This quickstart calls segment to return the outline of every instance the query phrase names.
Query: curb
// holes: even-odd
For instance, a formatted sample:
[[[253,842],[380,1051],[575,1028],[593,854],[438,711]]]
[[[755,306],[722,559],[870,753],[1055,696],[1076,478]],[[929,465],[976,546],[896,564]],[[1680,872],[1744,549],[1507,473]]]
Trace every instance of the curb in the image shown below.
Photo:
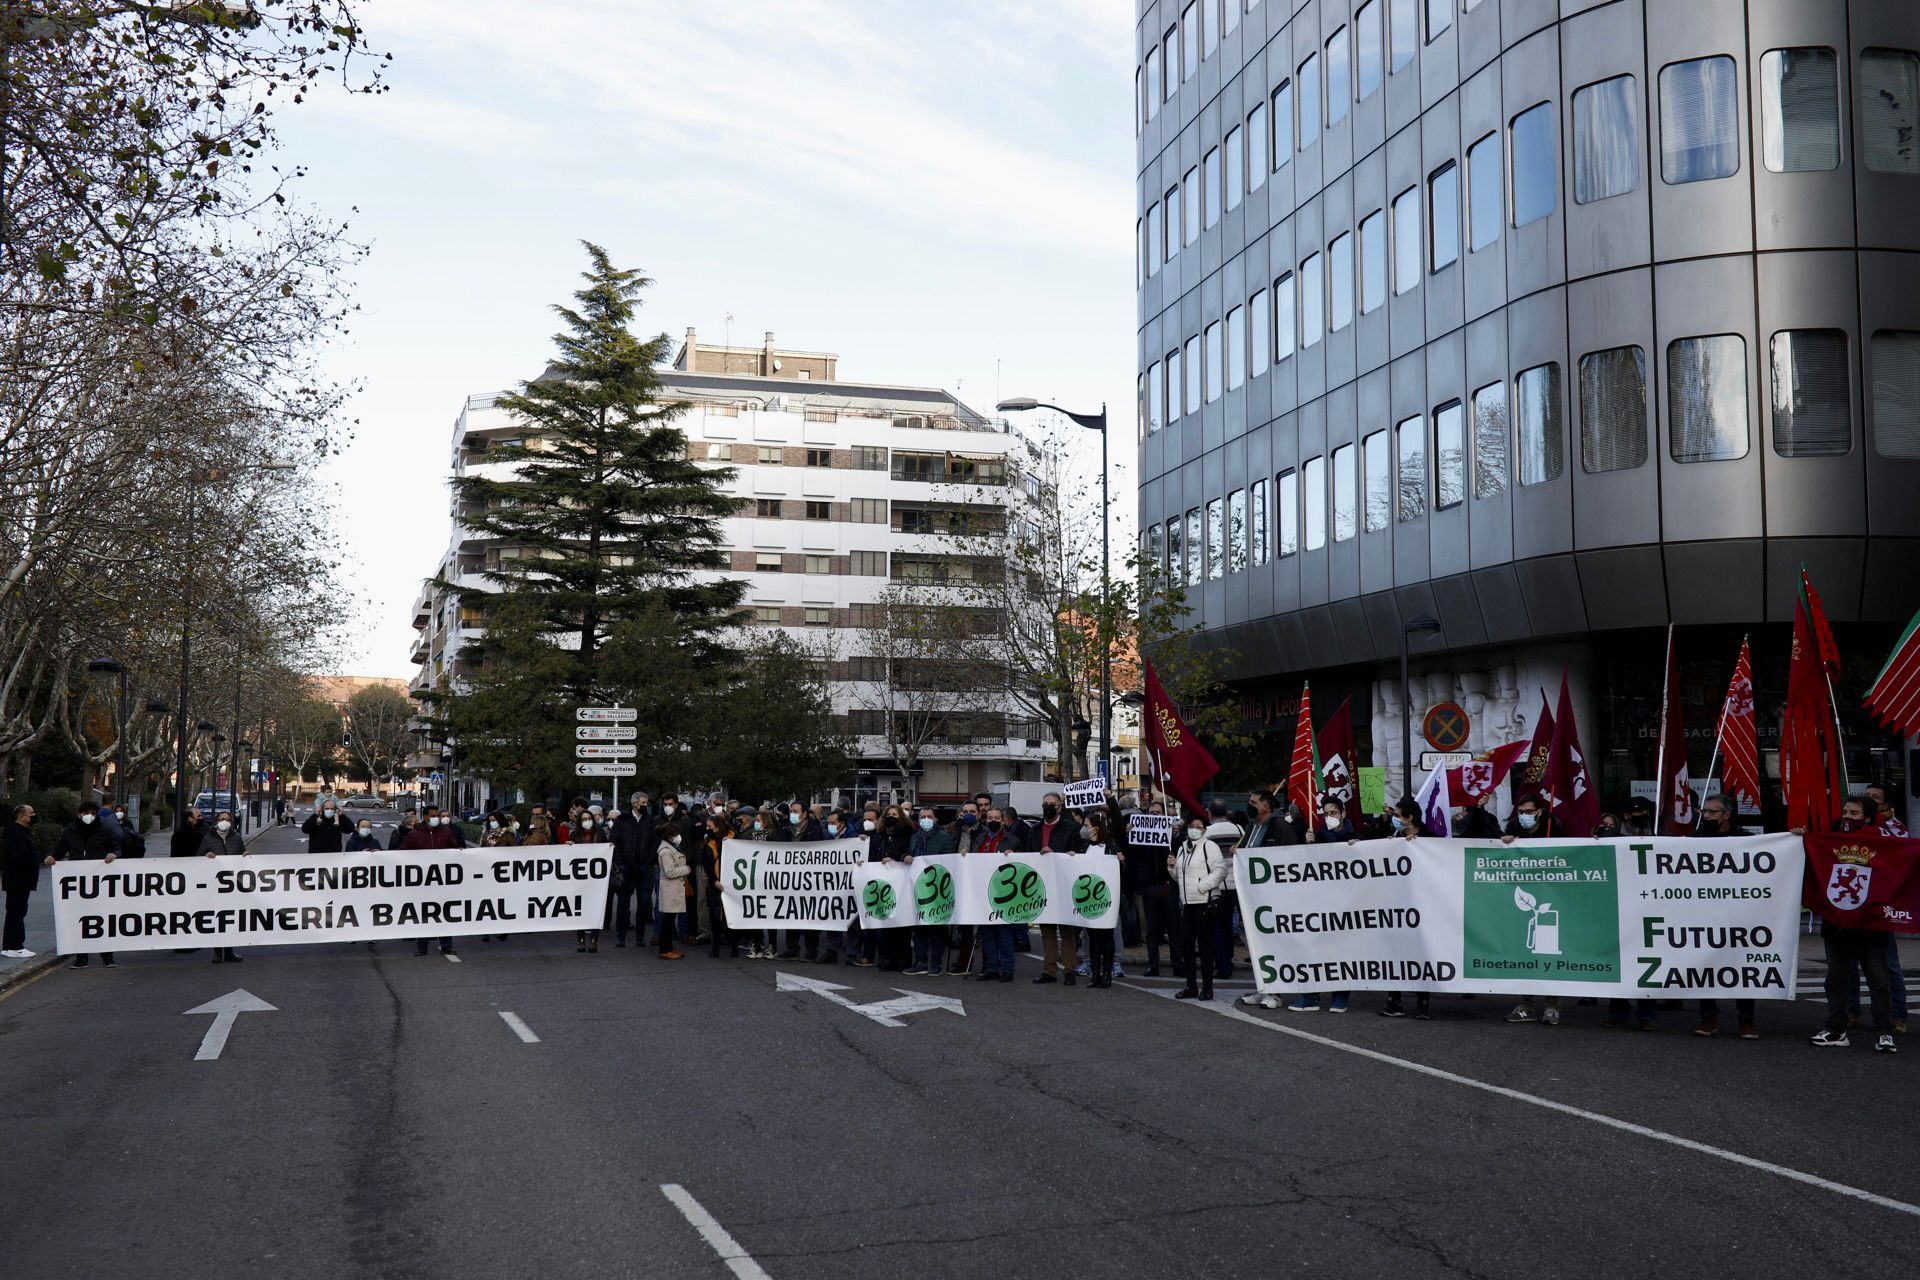
[[[59,965],[63,958],[56,953],[37,956],[0,974],[0,996],[37,977],[42,973]]]

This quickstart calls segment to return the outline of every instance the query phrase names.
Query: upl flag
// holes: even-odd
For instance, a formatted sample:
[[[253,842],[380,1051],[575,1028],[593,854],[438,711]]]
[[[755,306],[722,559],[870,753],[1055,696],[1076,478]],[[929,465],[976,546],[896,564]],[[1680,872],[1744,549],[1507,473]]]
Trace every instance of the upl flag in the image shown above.
[[[1321,770],[1325,794],[1340,800],[1348,812],[1355,813],[1358,798],[1356,753],[1351,722],[1350,699],[1343,701],[1321,731],[1318,740]]]
[[[1163,790],[1194,812],[1205,812],[1200,796],[1205,787],[1219,772],[1218,764],[1185,723],[1167,696],[1151,662],[1146,662],[1143,742]]]
[[[1893,837],[1867,831],[1840,834],[1808,834],[1803,838],[1806,857],[1802,903],[1817,915],[1836,924],[1853,928],[1910,933],[1920,927],[1920,841]]]

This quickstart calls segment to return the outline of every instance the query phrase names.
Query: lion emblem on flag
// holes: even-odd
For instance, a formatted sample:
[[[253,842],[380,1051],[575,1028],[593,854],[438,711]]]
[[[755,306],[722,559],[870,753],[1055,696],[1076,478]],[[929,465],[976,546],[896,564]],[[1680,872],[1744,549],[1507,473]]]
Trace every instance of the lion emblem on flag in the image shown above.
[[[1829,902],[1838,909],[1854,909],[1864,906],[1867,901],[1872,872],[1872,867],[1848,863],[1839,863],[1832,868],[1826,890]]]
[[[1494,768],[1490,762],[1476,760],[1468,762],[1460,766],[1460,775],[1463,789],[1467,795],[1477,798],[1493,790],[1495,786]]]
[[[1729,689],[1726,704],[1727,714],[1734,718],[1745,718],[1753,713],[1753,689],[1751,679],[1740,675],[1733,681]]]

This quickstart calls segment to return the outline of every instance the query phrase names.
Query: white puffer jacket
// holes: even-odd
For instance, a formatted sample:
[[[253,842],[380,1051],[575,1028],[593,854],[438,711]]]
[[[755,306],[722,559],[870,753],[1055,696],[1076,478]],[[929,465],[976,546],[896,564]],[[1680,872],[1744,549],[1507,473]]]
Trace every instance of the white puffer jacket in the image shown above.
[[[1216,899],[1225,880],[1228,863],[1227,857],[1213,839],[1204,838],[1197,843],[1183,838],[1176,846],[1170,858],[1173,879],[1181,905],[1203,905]]]

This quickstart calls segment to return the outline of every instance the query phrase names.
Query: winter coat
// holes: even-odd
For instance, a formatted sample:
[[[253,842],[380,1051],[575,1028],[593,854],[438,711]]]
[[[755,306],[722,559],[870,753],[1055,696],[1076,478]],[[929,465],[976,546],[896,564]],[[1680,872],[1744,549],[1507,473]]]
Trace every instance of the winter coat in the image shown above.
[[[118,854],[118,843],[111,834],[97,823],[84,825],[77,817],[62,831],[55,853],[56,858],[62,860],[79,859],[86,860],[99,859]]]
[[[825,841],[827,837],[822,823],[810,813],[803,815],[803,821],[797,826],[784,818],[779,825],[775,839],[782,842]]]
[[[200,853],[204,855],[214,855],[237,856],[246,852],[244,839],[237,830],[230,830],[224,835],[218,831],[216,824],[207,824],[200,848]]]
[[[1228,862],[1226,855],[1212,839],[1204,838],[1197,842],[1183,838],[1170,856],[1172,876],[1181,905],[1203,905],[1217,898],[1226,877]]]
[[[937,825],[930,831],[922,831],[916,826],[909,844],[909,856],[916,857],[924,855],[931,856],[956,853],[956,846],[952,835],[944,828]]]
[[[1079,853],[1085,850],[1085,842],[1081,823],[1063,814],[1052,826],[1050,832],[1045,822],[1033,822],[1028,825],[1028,839],[1022,843],[1025,851]]]
[[[669,841],[662,840],[657,849],[658,864],[661,874],[658,897],[658,911],[669,914],[686,911],[686,881],[690,874],[690,866],[684,853]]]
[[[378,836],[374,834],[363,836],[356,831],[353,835],[349,836],[344,845],[344,852],[355,852],[382,851],[384,848]]]
[[[868,862],[878,862],[888,859],[901,860],[908,856],[911,835],[909,831],[898,827],[890,831],[882,824],[868,837]]]
[[[4,850],[4,860],[0,862],[0,888],[9,893],[30,892],[38,887],[42,857],[33,841],[30,829],[16,821],[7,823]]]
[[[144,836],[132,827],[122,823],[121,828],[121,856],[131,858],[144,858],[147,853],[147,844]]]
[[[170,839],[170,857],[189,857],[198,855],[201,839],[210,825],[202,821],[196,820],[190,823],[183,823],[174,830]]]
[[[614,860],[625,869],[631,877],[652,867],[655,850],[660,840],[655,819],[651,813],[643,813],[637,817],[630,810],[615,816],[610,826],[610,835],[614,850]]]
[[[1283,846],[1301,843],[1299,835],[1292,824],[1276,813],[1272,813],[1265,820],[1252,822],[1241,845],[1246,848]]]
[[[517,847],[521,841],[509,828],[501,828],[488,830],[482,838],[482,846],[490,848],[505,847]]]
[[[427,850],[458,848],[457,838],[452,828],[446,825],[431,827],[424,823],[416,824],[398,846],[401,850]]]
[[[404,825],[397,827],[389,837],[387,848],[391,850],[397,850],[402,848],[407,837],[416,829],[424,829],[424,823],[417,823],[411,827]]]
[[[344,839],[355,833],[354,824],[342,814],[337,813],[330,819],[318,812],[308,817],[301,826],[301,831],[309,836],[307,852],[312,853],[337,853],[342,851]]]

